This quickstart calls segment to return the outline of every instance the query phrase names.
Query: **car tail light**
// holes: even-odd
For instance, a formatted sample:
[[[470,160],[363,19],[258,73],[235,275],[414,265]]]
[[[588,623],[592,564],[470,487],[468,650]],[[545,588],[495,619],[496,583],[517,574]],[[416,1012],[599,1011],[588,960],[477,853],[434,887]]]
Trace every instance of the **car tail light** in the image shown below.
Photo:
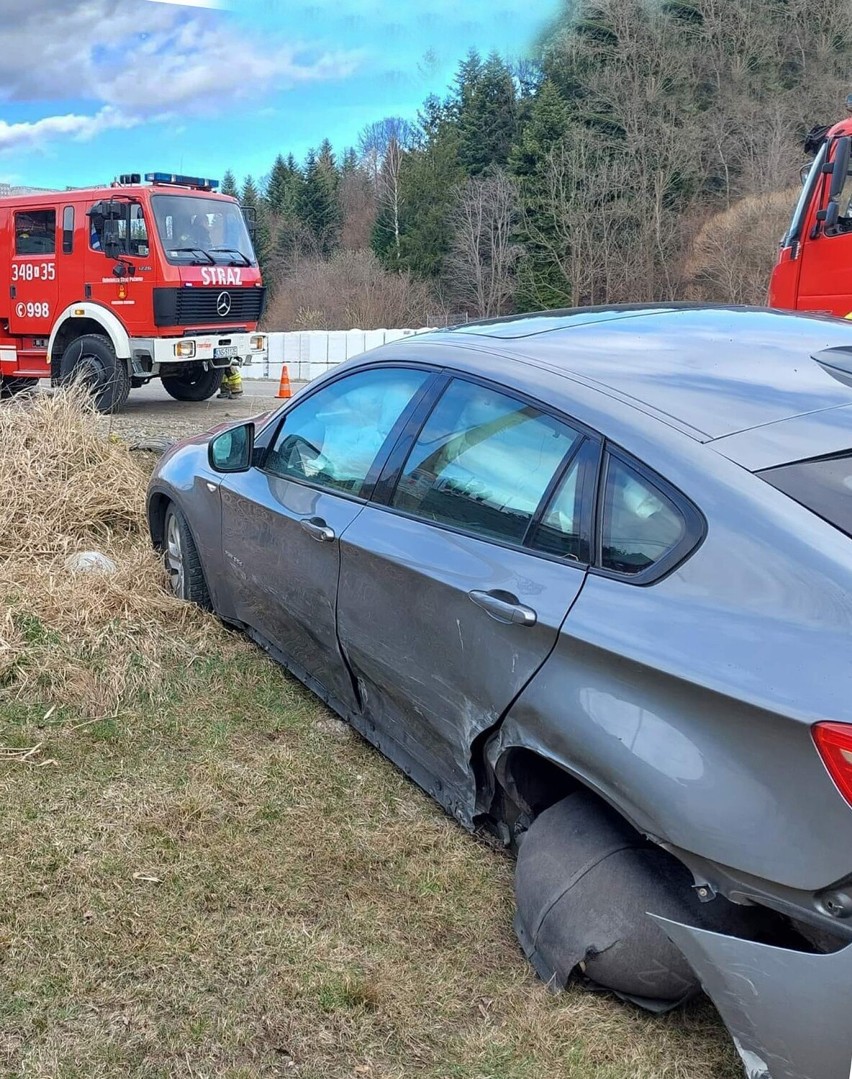
[[[816,746],[829,773],[841,793],[850,805],[852,805],[852,724],[822,722],[814,725],[812,732]]]

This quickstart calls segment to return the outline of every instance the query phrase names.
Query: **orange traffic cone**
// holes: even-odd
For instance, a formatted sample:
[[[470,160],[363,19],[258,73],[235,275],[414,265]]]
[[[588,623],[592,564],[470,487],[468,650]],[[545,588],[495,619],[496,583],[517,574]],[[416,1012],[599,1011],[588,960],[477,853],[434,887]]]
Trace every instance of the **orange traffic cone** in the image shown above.
[[[288,370],[287,365],[283,365],[278,391],[276,397],[285,399],[290,398],[292,394]]]

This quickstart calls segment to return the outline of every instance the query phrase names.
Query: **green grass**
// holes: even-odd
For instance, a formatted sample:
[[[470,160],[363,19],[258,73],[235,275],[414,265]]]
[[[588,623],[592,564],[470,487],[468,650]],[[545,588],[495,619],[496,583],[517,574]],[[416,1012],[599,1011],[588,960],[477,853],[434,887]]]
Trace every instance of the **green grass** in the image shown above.
[[[485,843],[463,832],[411,783],[256,649],[227,646],[219,657],[163,667],[161,693],[122,707],[117,716],[68,732],[79,717],[65,708],[42,721],[50,701],[0,702],[0,746],[24,746],[45,740],[43,767],[16,761],[0,763],[0,890],[0,1076],[59,1079],[296,1076],[306,1079],[413,1076],[440,1079],[731,1079],[741,1074],[721,1023],[706,1003],[659,1019],[580,988],[552,997],[529,970],[512,935],[512,862]],[[53,632],[33,620],[20,629],[25,639]]]

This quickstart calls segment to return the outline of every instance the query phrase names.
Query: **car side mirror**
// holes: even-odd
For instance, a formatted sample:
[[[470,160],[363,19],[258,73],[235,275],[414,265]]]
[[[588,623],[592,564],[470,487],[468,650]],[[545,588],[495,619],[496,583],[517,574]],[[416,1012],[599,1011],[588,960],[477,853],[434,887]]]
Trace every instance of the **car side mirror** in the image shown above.
[[[118,221],[108,219],[103,222],[103,251],[107,258],[114,259],[120,257],[122,253],[122,240]]]
[[[221,473],[236,473],[248,471],[252,464],[255,432],[255,427],[253,421],[226,430],[210,441],[208,449],[209,464],[214,471]]]

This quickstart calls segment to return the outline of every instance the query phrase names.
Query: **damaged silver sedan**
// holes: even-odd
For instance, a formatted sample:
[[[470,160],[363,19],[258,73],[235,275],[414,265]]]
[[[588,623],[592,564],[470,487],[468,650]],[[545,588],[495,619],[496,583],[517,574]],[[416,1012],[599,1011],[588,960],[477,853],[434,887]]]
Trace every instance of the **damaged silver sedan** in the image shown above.
[[[704,989],[719,1007],[751,1079],[850,1079],[852,1051],[852,324],[767,311],[673,306],[551,313],[493,321],[406,339],[353,360],[313,383],[270,417],[183,442],[162,459],[149,488],[149,525],[178,595],[209,607],[262,645],[467,827],[489,827],[517,856],[517,931],[522,948],[554,990],[577,978],[655,1011],[673,1007]]]

